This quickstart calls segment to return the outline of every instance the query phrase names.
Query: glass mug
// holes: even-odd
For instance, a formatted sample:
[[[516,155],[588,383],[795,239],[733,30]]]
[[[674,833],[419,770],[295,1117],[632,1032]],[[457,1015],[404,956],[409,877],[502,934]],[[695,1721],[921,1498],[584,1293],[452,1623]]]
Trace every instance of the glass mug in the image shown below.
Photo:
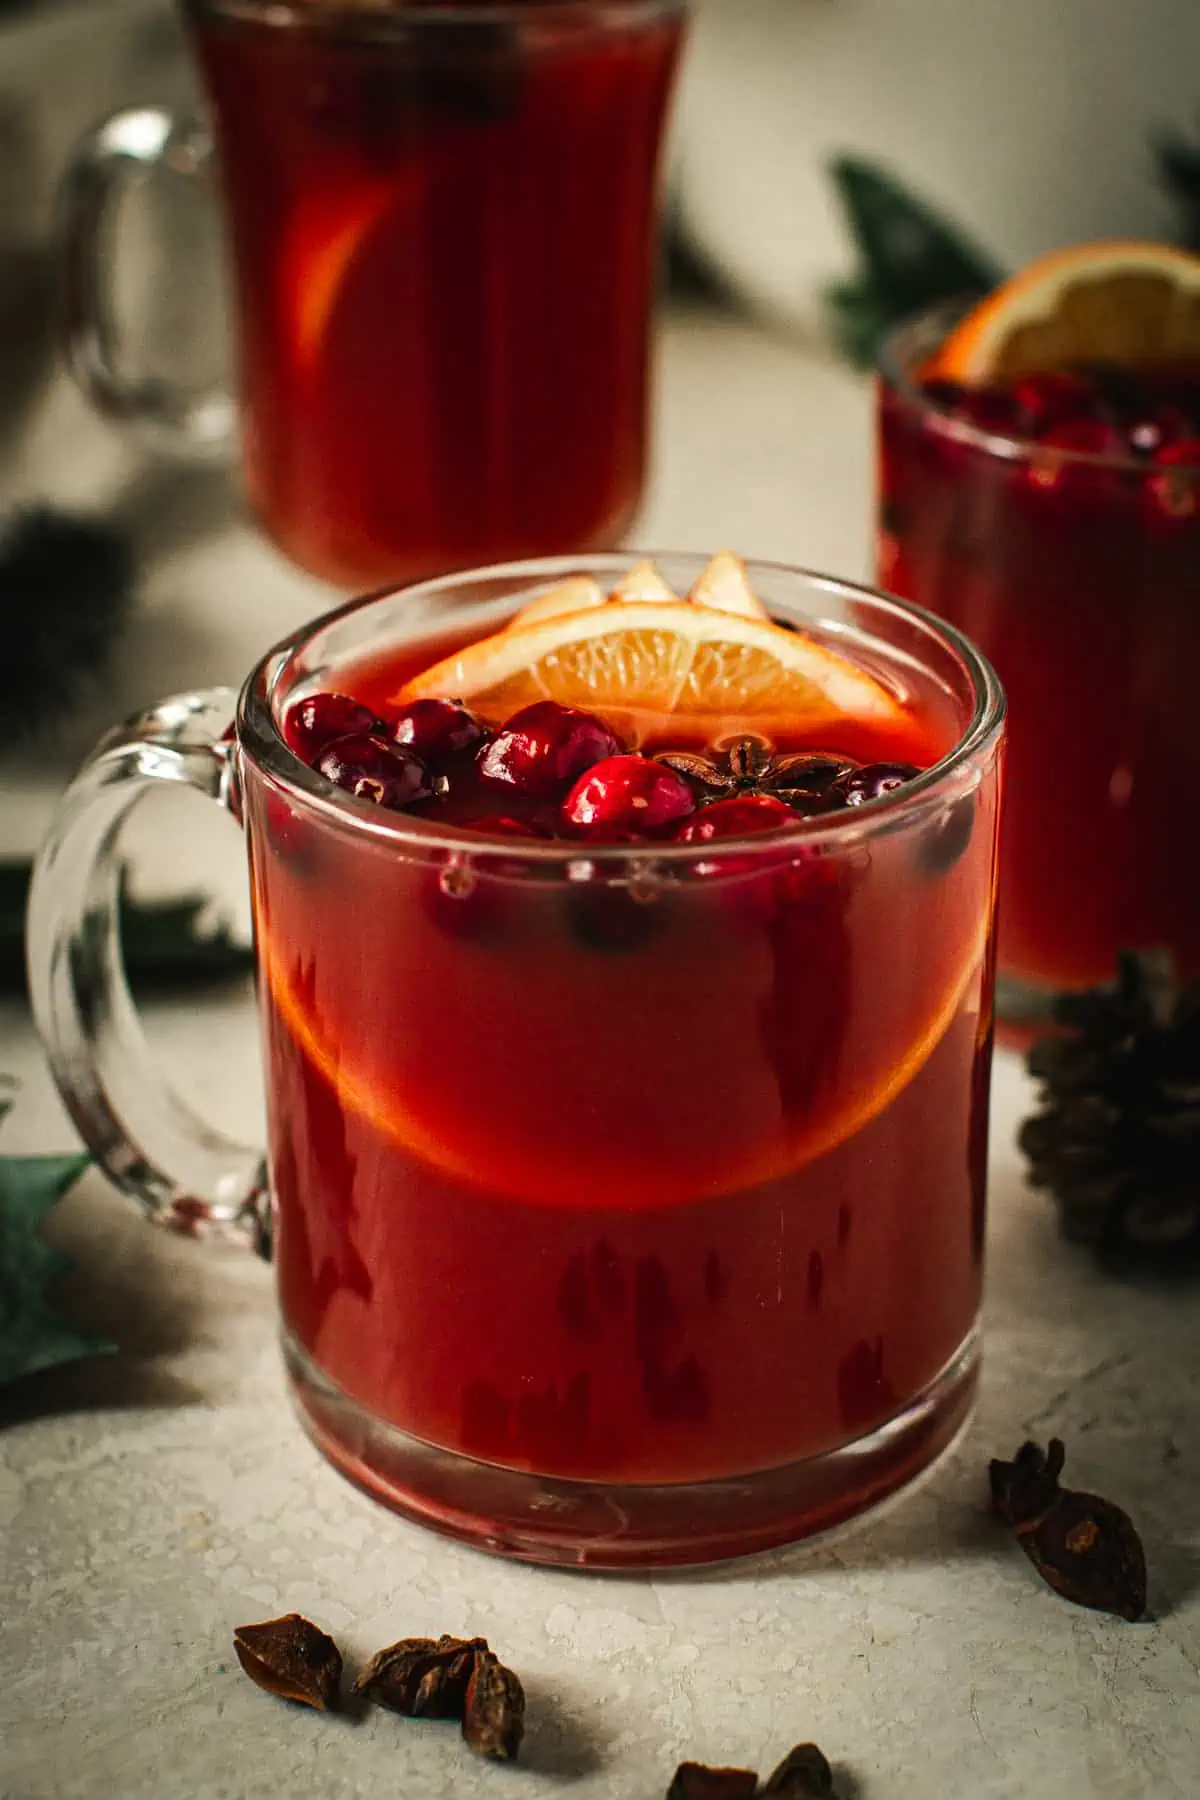
[[[920,370],[960,315],[944,306],[897,333],[884,350],[879,381],[879,518],[876,576],[882,586],[950,620],[984,649],[1005,683],[1013,710],[1002,849],[999,954],[1001,1016],[1036,1020],[1054,991],[1112,982],[1121,949],[1168,949],[1182,974],[1200,975],[1200,848],[1180,822],[1200,812],[1200,749],[1193,724],[1200,664],[1200,466],[1163,468],[1129,456],[1069,453],[951,418],[921,394]]]
[[[414,669],[500,621],[580,563],[561,559],[494,568],[348,604],[269,652],[235,698],[225,690],[171,699],[110,735],[68,791],[38,863],[29,910],[34,1011],[65,1103],[102,1166],[155,1217],[190,1231],[243,1229],[274,1252],[285,1359],[302,1421],[330,1459],[362,1487],[405,1514],[485,1547],[530,1560],[613,1567],[708,1561],[792,1541],[858,1514],[926,1469],[964,1426],[976,1384],[992,1014],[991,940],[1004,699],[990,668],[961,636],[918,610],[861,589],[774,565],[751,566],[751,581],[773,614],[838,645],[902,691],[947,751],[929,771],[869,810],[807,819],[781,841],[603,847],[530,839],[501,844],[347,797],[288,751],[278,725],[287,703],[386,653]],[[165,1088],[143,1040],[120,967],[116,915],[118,827],[141,796],[164,781],[199,788],[242,821],[249,856],[269,1121],[269,1187],[258,1151],[230,1144]],[[662,557],[665,578],[686,593],[704,559]],[[633,559],[609,554],[586,565],[609,588]]]
[[[657,173],[663,129],[684,27],[685,0],[357,0],[183,0],[204,81],[231,247],[239,349],[242,455],[250,501],[266,532],[293,562],[334,584],[356,591],[503,558],[596,548],[621,539],[640,501],[646,463],[648,338],[657,258]],[[125,187],[162,165],[184,176],[205,170],[211,157],[207,131],[144,106],[111,118],[82,151],[65,187],[69,353],[76,376],[104,412],[153,426],[169,444],[216,448],[229,439],[234,411],[222,393],[189,394],[122,375],[105,261],[112,212]]]

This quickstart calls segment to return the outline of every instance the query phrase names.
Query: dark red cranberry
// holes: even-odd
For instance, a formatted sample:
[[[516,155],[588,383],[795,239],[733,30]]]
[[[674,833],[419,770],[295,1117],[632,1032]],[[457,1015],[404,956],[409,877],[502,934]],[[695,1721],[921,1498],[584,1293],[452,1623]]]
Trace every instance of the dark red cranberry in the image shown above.
[[[695,811],[695,799],[689,783],[672,768],[651,758],[633,753],[606,757],[578,779],[563,804],[563,822],[574,832],[605,841],[619,841],[652,834]]]
[[[842,788],[846,806],[859,807],[894,791],[915,777],[920,772],[915,766],[901,763],[880,763],[865,765],[844,780]]]
[[[386,808],[399,809],[430,796],[431,789],[424,767],[420,760],[379,733],[347,736],[326,746],[317,760],[317,770],[335,785],[361,799],[366,799]]]
[[[1051,426],[1040,437],[1040,442],[1046,447],[1080,455],[1109,456],[1120,453],[1123,447],[1120,431],[1109,421],[1096,416],[1083,416]]]
[[[460,700],[430,698],[416,700],[402,709],[392,723],[391,734],[395,742],[427,763],[434,765],[474,750],[482,743],[487,734],[486,727]]]
[[[1154,458],[1155,472],[1147,484],[1153,501],[1159,512],[1172,519],[1192,518],[1200,506],[1200,438],[1185,438],[1158,451]]]
[[[484,751],[478,767],[484,779],[532,794],[550,794],[565,788],[595,764],[620,752],[621,744],[609,727],[595,715],[548,700],[531,704],[512,716]]]
[[[382,731],[384,727],[372,710],[353,698],[337,692],[318,692],[298,701],[288,708],[283,718],[282,733],[289,747],[304,761],[313,764],[324,747],[339,738]]]
[[[933,377],[921,382],[921,392],[925,400],[935,408],[956,415],[966,392],[962,385],[946,378]]]
[[[1019,413],[1022,430],[1028,435],[1039,438],[1053,427],[1097,413],[1099,406],[1099,397],[1093,385],[1081,376],[1056,372],[1044,372],[1023,377],[1014,384],[1012,396]]]
[[[674,841],[685,843],[707,843],[717,840],[735,838],[784,829],[797,823],[797,815],[789,805],[774,796],[763,794],[729,798],[714,802],[684,821],[673,834]]]
[[[980,431],[992,435],[1007,437],[1019,432],[1022,426],[1020,409],[1011,393],[997,389],[980,388],[964,390],[955,415]]]

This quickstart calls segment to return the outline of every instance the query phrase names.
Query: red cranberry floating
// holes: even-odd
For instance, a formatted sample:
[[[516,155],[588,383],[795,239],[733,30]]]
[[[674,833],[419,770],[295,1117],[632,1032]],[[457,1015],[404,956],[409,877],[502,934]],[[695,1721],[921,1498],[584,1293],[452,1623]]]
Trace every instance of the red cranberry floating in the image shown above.
[[[1200,438],[1185,438],[1158,451],[1154,458],[1155,472],[1148,484],[1154,503],[1160,512],[1170,518],[1191,518],[1200,506]]]
[[[877,763],[866,765],[847,778],[841,786],[847,807],[859,807],[892,792],[914,778],[920,772],[915,766],[901,763]]]
[[[620,752],[620,742],[606,724],[594,715],[547,700],[533,703],[512,716],[484,751],[479,764],[481,775],[488,781],[507,785],[527,794],[551,794],[565,787],[597,763]]]
[[[1023,377],[1014,384],[1012,396],[1019,413],[1023,431],[1034,437],[1040,437],[1051,428],[1098,412],[1100,398],[1092,384],[1082,377],[1066,373],[1047,372]]]
[[[430,796],[431,790],[423,764],[414,756],[378,733],[346,736],[326,746],[316,763],[319,772],[341,789],[386,808],[399,809]]]
[[[563,804],[563,817],[567,827],[594,838],[617,841],[651,834],[692,813],[696,807],[692,790],[684,777],[665,764],[637,754],[610,756],[597,763],[577,781]]]
[[[797,823],[797,814],[785,802],[770,795],[764,794],[730,798],[713,803],[683,822],[673,835],[675,841],[685,843],[707,843],[716,840],[735,838],[784,829]]]
[[[283,718],[282,733],[289,748],[304,761],[313,764],[325,746],[340,738],[383,731],[382,723],[368,707],[348,696],[337,692],[318,692],[298,701],[288,708]]]
[[[1019,406],[1011,394],[996,389],[979,388],[965,390],[956,410],[956,415],[979,431],[995,436],[1009,436],[1021,430],[1021,416]]]
[[[427,763],[436,764],[476,749],[487,735],[485,726],[460,700],[430,698],[416,700],[402,709],[393,721],[391,732],[394,741]]]

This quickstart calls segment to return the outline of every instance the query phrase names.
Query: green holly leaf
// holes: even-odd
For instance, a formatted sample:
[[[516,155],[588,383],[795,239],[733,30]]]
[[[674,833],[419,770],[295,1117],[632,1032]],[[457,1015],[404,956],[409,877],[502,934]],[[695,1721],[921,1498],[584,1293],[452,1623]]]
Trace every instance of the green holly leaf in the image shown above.
[[[86,1155],[63,1156],[0,1156],[0,1387],[27,1374],[92,1355],[111,1352],[116,1346],[93,1334],[78,1330],[52,1310],[46,1299],[46,1288],[70,1266],[69,1260],[45,1244],[40,1229],[52,1206],[65,1194],[89,1164]],[[9,1106],[0,1100],[0,1119]]]
[[[859,254],[859,269],[853,277],[830,285],[824,297],[831,330],[842,352],[857,366],[868,367],[875,361],[882,338],[897,324],[940,301],[977,298],[992,290],[1003,277],[1003,270],[956,226],[949,223],[894,176],[865,160],[843,155],[830,162],[830,173]]]

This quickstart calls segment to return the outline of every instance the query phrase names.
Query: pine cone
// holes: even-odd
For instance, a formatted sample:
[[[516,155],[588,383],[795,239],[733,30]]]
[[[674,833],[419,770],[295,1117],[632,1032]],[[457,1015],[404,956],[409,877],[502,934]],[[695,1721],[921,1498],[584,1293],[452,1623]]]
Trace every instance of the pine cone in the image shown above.
[[[1178,987],[1162,957],[1123,954],[1115,987],[1061,996],[1054,1006],[1059,1030],[1035,1043],[1027,1058],[1029,1071],[1041,1085],[1041,1109],[1020,1128],[1019,1145],[1029,1161],[1031,1184],[1051,1191],[1059,1207],[1064,1234],[1069,1240],[1095,1245],[1105,1266],[1118,1271],[1149,1267],[1175,1272],[1200,1263],[1200,985]]]

